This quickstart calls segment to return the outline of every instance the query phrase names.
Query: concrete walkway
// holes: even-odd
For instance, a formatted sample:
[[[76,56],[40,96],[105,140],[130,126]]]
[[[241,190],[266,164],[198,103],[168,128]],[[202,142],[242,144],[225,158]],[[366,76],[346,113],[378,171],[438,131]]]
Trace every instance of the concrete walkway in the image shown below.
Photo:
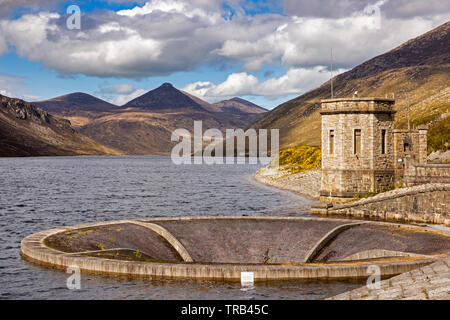
[[[444,259],[429,265],[394,277],[386,280],[381,281],[381,285],[380,289],[369,290],[366,286],[329,298],[331,300],[420,300],[446,300],[450,299],[450,257]]]

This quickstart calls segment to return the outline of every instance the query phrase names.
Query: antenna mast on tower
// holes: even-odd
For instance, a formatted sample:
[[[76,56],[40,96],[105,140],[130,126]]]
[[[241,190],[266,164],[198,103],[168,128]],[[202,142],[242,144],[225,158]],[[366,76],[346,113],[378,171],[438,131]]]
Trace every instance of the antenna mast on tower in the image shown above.
[[[330,63],[330,67],[331,81],[330,80],[331,88],[331,96],[332,100],[334,98],[333,85],[333,52],[331,47]]]

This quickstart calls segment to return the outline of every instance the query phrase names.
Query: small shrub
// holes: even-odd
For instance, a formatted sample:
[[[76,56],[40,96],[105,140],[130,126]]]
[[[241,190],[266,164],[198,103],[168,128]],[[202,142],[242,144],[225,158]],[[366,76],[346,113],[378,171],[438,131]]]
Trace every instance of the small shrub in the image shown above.
[[[300,146],[284,149],[279,152],[279,165],[286,169],[292,174],[308,170],[317,169],[321,168],[321,150],[317,147],[313,147],[305,145],[300,145]]]
[[[136,257],[137,259],[138,257],[138,259],[142,257],[142,252],[141,254],[140,250],[136,250],[134,253]]]

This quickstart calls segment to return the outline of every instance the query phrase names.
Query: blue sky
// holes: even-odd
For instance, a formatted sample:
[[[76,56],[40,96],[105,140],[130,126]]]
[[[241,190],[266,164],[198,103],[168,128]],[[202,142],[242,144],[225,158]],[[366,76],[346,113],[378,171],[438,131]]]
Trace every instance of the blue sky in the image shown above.
[[[350,0],[343,2],[328,0],[307,1],[297,0],[260,1],[256,0],[158,0],[129,2],[118,0],[86,1],[27,0],[4,0],[0,5],[0,93],[33,101],[46,99],[77,91],[85,92],[120,105],[166,82],[212,102],[239,96],[270,109],[321,84],[329,79],[330,48],[333,48],[336,69],[334,74],[347,70],[366,60],[384,52],[449,20],[449,1],[430,0],[425,5],[423,1],[383,0]],[[66,22],[69,16],[66,11],[70,4],[77,4],[81,11],[81,29],[68,29]]]

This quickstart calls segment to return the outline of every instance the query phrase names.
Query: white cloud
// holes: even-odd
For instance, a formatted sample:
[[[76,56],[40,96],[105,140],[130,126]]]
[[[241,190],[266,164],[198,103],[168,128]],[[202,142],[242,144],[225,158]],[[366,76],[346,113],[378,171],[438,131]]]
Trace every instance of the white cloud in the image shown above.
[[[21,77],[13,76],[1,73],[0,74],[0,94],[3,95],[10,97],[18,98],[22,98],[23,97],[19,92],[23,90],[24,87],[23,82],[25,79]]]
[[[197,82],[189,84],[183,88],[184,91],[203,98],[211,102],[221,99],[246,95],[262,96],[270,98],[275,98],[291,94],[300,94],[316,87],[326,81],[330,78],[330,72],[325,66],[317,66],[310,68],[291,68],[283,75],[277,78],[273,78],[260,82],[255,76],[245,73],[238,73],[230,74],[225,81],[217,85],[210,82]],[[347,71],[341,68],[332,74],[334,75]]]
[[[8,48],[6,42],[4,38],[0,36],[0,58],[2,54],[6,52]],[[1,33],[1,29],[0,31]]]
[[[186,8],[186,4],[180,1],[171,1],[153,0],[153,1],[145,3],[145,5],[141,7],[137,6],[132,9],[118,11],[117,14],[121,15],[130,16],[150,14],[154,11],[171,12],[183,12]]]
[[[35,95],[24,93],[26,87],[24,84],[25,78],[21,77],[8,75],[6,74],[0,73],[0,94],[8,97],[21,99],[27,101],[37,101],[41,99],[41,97]]]
[[[9,97],[13,97],[13,93],[12,93],[9,91],[2,89],[0,89],[0,95],[3,95]]]
[[[157,11],[172,13],[182,13],[186,15],[191,17],[195,15],[205,15],[205,12],[199,8],[193,8],[189,6],[189,4],[183,1],[175,0],[153,0],[150,2],[146,2],[143,7],[137,6],[132,9],[118,11],[117,14],[127,16],[146,15],[151,13]]]
[[[111,102],[116,105],[121,106],[134,99],[148,92],[148,90],[140,89],[138,89],[127,95],[119,95]]]
[[[47,32],[57,30],[57,26],[49,23],[50,20],[60,18],[58,14],[46,12],[42,12],[36,15],[23,15],[20,19],[8,21],[0,21],[0,28],[7,41],[13,44],[20,55],[25,55],[33,57],[33,51],[26,48],[35,48],[43,43],[47,41]]]
[[[126,84],[117,84],[113,86],[107,87],[101,87],[99,92],[105,94],[127,94],[132,93],[135,89],[133,84],[129,84],[125,83]]]
[[[220,49],[214,51],[224,57],[244,61],[244,71],[256,71],[266,64],[275,64],[280,62],[284,65],[293,67],[322,65],[329,64],[330,51],[333,47],[335,63],[347,67],[354,66],[379,54],[383,53],[408,40],[423,33],[448,20],[449,15],[437,15],[431,18],[387,19],[379,9],[386,1],[379,1],[372,5],[368,6],[350,16],[339,18],[305,17],[289,17],[286,22],[278,28],[262,37],[254,39],[249,38],[241,40],[231,39],[226,40]]]
[[[348,68],[388,50],[449,20],[449,15],[445,12],[424,17],[388,18],[381,10],[381,20],[370,15],[362,6],[343,17],[284,16],[275,14],[262,14],[247,16],[239,9],[237,0],[229,1],[236,11],[231,20],[228,13],[221,5],[222,1],[192,0],[153,0],[143,5],[117,12],[86,13],[82,15],[82,30],[67,30],[64,16],[48,12],[24,15],[17,19],[0,21],[0,32],[8,45],[13,46],[19,55],[33,61],[42,62],[44,66],[64,74],[80,74],[103,77],[144,78],[149,76],[166,75],[181,71],[190,71],[205,63],[215,62],[221,65],[228,62],[243,63],[243,71],[254,72],[266,65],[283,65],[289,68],[308,68],[329,63],[330,47],[334,49],[336,64]],[[371,1],[376,7],[393,6],[392,1]],[[6,50],[6,44],[0,40],[0,53]],[[220,87],[224,91],[232,89],[228,87]]]
[[[336,18],[348,16],[355,12],[360,11],[369,4],[373,4],[377,0],[347,0],[343,1],[329,0],[281,0],[281,4],[286,14],[309,17],[332,17]],[[431,15],[450,11],[450,2],[439,0],[390,0],[384,2],[380,9],[390,17],[397,17],[404,18]]]
[[[47,67],[64,74],[81,74],[104,77],[118,77],[139,78],[157,75],[165,75],[178,71],[192,70],[200,64],[212,59],[211,51],[222,44],[225,33],[218,37],[215,28],[221,29],[220,25],[226,22],[220,15],[221,11],[213,12],[211,4],[205,4],[205,9],[192,7],[189,1],[176,1],[191,9],[186,12],[170,10],[151,10],[145,15],[138,14],[126,16],[109,12],[82,14],[82,30],[67,30],[64,17],[54,13],[45,12],[24,15],[17,19],[0,21],[2,33],[9,44],[13,46],[18,54],[33,61],[41,61]],[[202,3],[198,0],[193,3]],[[151,2],[157,4],[162,2]]]

